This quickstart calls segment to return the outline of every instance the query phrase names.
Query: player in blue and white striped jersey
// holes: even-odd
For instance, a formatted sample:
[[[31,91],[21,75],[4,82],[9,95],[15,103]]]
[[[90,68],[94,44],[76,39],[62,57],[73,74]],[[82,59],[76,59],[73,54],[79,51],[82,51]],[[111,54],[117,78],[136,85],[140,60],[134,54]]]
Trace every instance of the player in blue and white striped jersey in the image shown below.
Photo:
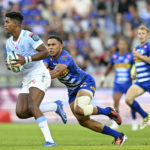
[[[112,54],[110,61],[106,69],[103,78],[102,76],[101,86],[103,86],[106,76],[109,74],[113,67],[114,67],[115,71],[115,77],[113,90],[113,94],[114,106],[115,110],[119,113],[119,103],[121,98],[124,93],[125,95],[127,91],[132,84],[131,73],[131,69],[134,63],[134,61],[132,53],[128,52],[128,47],[126,39],[123,37],[122,36],[119,40],[118,45],[119,51]],[[134,110],[131,110],[132,118],[132,130],[137,130],[138,128],[138,126],[136,122],[136,115]],[[118,126],[113,120],[111,127],[111,128],[116,129],[118,128]]]
[[[149,33],[149,29],[144,25],[142,25],[138,27],[137,32],[137,36],[139,40],[140,43],[139,44],[136,48],[133,49],[133,52],[135,63],[137,78],[136,83],[131,86],[127,92],[126,99],[126,103],[133,109],[141,115],[143,119],[143,122],[140,128],[140,129],[144,129],[146,126],[150,117],[150,113],[147,112],[143,110],[137,101],[135,101],[135,98],[146,92],[150,92],[150,44],[148,43]]]
[[[114,130],[105,125],[90,118],[91,115],[105,115],[114,120],[120,125],[121,123],[121,119],[118,113],[117,113],[111,108],[110,107],[102,108],[98,106],[94,106],[90,103],[94,95],[96,88],[95,82],[92,76],[88,74],[78,67],[74,61],[72,57],[67,51],[63,50],[63,44],[62,40],[59,36],[53,35],[48,38],[48,48],[50,52],[50,57],[45,59],[44,60],[45,66],[51,70],[50,74],[52,79],[56,78],[66,86],[68,90],[68,94],[70,107],[74,115],[77,119],[80,125],[81,125],[94,131],[112,136],[115,138],[115,142],[113,142],[117,145],[122,145],[125,141],[127,137],[124,134]]]

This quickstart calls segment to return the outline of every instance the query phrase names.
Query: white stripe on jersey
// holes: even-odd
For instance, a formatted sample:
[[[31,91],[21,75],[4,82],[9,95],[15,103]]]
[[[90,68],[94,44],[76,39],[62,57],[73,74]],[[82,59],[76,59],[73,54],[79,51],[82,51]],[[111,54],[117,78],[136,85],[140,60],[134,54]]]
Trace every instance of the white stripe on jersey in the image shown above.
[[[130,75],[127,73],[117,73],[117,76],[122,77],[128,77]]]
[[[146,65],[148,63],[142,62],[136,62],[135,65],[137,67]]]
[[[145,71],[149,69],[145,67],[140,67],[142,68],[137,68],[136,71],[137,72]]]
[[[150,79],[150,77],[146,78],[140,79],[137,79],[138,82],[142,82],[149,81]]]
[[[120,82],[124,82],[128,81],[128,78],[121,78],[123,77],[119,78],[115,81]]]
[[[150,73],[148,72],[141,72],[143,73],[138,73],[137,76],[138,78],[150,75]]]

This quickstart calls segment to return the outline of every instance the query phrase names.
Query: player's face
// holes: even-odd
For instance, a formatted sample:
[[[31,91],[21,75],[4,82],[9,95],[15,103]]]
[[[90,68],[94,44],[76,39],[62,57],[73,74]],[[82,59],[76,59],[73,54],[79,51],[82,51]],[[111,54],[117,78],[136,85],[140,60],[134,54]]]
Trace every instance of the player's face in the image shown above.
[[[14,21],[7,17],[6,17],[4,26],[6,30],[8,33],[12,33],[12,30],[13,32],[16,27],[16,25]]]
[[[145,30],[139,30],[138,29],[137,36],[139,40],[141,45],[145,44],[147,42],[149,35],[147,31]]]
[[[128,47],[127,44],[128,43],[124,40],[119,40],[118,47],[120,52],[121,51],[126,51]]]
[[[50,53],[50,56],[54,57],[58,57],[62,50],[62,44],[58,41],[55,39],[49,39],[47,45],[48,45],[48,49]]]

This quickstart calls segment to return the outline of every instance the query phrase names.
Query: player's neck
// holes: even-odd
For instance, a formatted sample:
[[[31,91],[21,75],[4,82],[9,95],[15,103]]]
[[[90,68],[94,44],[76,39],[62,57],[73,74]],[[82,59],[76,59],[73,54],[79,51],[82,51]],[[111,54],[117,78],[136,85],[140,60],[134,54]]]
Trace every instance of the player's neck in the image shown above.
[[[13,41],[17,41],[21,33],[21,28],[16,28],[16,30],[14,30],[13,34],[12,32],[13,37]]]
[[[55,56],[53,56],[53,59],[58,59],[62,51],[63,50],[59,51],[59,53]]]
[[[118,52],[122,55],[124,55],[126,52],[126,50],[121,50]]]
[[[141,43],[140,41],[140,47],[146,44],[148,40],[146,40],[146,41]]]

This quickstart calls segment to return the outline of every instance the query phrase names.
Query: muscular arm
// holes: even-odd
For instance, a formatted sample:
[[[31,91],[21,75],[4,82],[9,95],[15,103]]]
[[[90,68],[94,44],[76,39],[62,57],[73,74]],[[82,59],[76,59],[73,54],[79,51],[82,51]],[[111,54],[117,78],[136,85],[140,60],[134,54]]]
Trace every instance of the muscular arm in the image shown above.
[[[32,61],[42,60],[43,59],[49,57],[49,53],[45,45],[43,44],[42,44],[36,48],[36,50],[39,52],[31,57],[32,59]]]
[[[111,64],[108,64],[106,69],[104,73],[104,76],[107,76],[109,74],[113,67]]]
[[[38,53],[32,56],[31,57],[32,61],[43,60],[45,58],[49,57],[49,52],[44,44],[41,44],[41,45],[36,48],[36,49],[38,52]],[[12,64],[15,66],[20,66],[20,64],[23,65],[26,63],[25,57],[22,56],[18,54],[19,59],[18,57],[18,59],[13,59],[13,61],[17,62]]]
[[[50,72],[52,80],[53,79],[59,77],[67,67],[66,65],[62,64],[58,64],[54,67],[56,68]]]

